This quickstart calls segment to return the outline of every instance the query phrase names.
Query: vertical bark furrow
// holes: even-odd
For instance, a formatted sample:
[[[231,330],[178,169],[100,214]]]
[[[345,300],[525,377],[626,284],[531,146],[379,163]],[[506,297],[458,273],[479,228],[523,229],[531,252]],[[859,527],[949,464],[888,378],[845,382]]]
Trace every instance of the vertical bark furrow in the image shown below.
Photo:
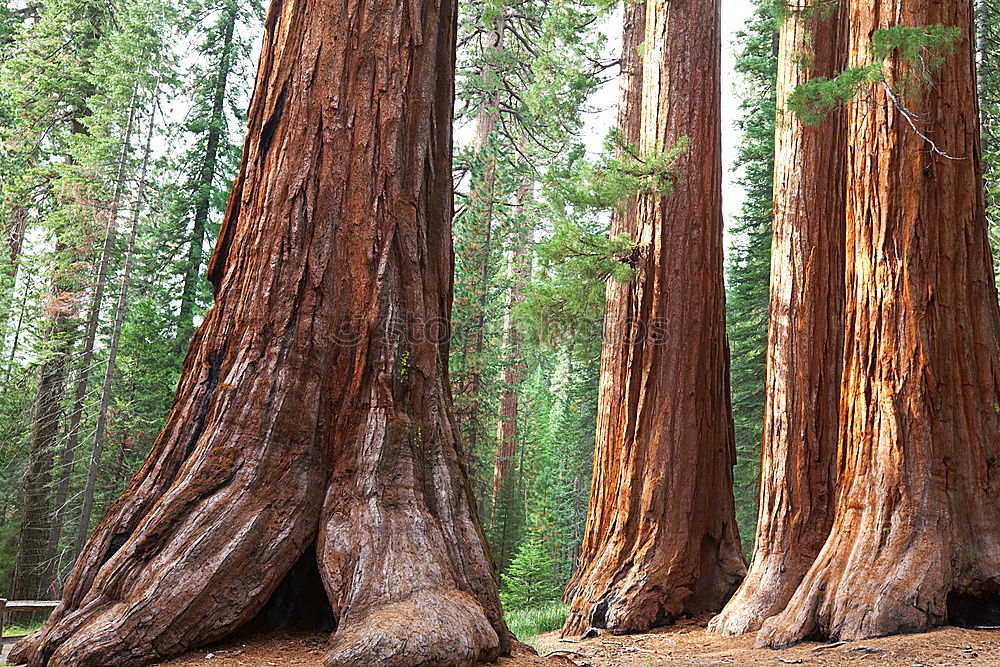
[[[850,65],[866,65],[871,56],[867,46],[873,31],[895,25],[956,25],[964,32],[930,85],[900,99],[932,141],[956,160],[934,153],[878,84],[850,106],[848,122],[846,329],[840,424],[840,460],[834,522],[828,540],[784,611],[763,625],[757,642],[781,647],[810,636],[855,639],[922,630],[947,622],[995,623],[1000,600],[1000,482],[990,471],[997,454],[1000,425],[1000,364],[997,357],[999,311],[988,244],[983,196],[973,47],[972,1],[885,0],[875,3],[853,0],[850,4]],[[907,65],[893,56],[886,67],[890,81],[898,82]]]
[[[584,533],[578,565],[564,592],[564,600],[570,602],[574,596],[581,577],[599,552],[612,520],[611,506],[607,499],[614,491],[619,469],[615,435],[628,386],[625,382],[629,347],[626,341],[631,340],[635,323],[632,316],[633,302],[629,295],[633,285],[612,278],[607,283],[604,322],[598,409],[593,474],[586,529]],[[623,23],[619,102],[617,123],[627,144],[636,145],[640,142],[642,85],[642,61],[639,46],[644,38],[646,2],[627,2],[623,9]],[[637,227],[637,203],[633,197],[612,212],[610,233],[612,238],[625,234],[634,240]]]

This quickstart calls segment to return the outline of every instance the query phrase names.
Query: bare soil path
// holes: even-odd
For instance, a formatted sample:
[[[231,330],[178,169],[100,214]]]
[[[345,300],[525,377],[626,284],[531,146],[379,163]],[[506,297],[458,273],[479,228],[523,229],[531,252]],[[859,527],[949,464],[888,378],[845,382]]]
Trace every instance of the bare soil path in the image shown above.
[[[500,661],[500,667],[558,666],[621,667],[648,667],[660,665],[766,665],[776,667],[787,665],[828,665],[834,667],[933,667],[975,665],[1000,666],[1000,630],[978,630],[948,627],[927,633],[837,644],[805,643],[788,650],[778,651],[753,648],[753,637],[725,638],[705,633],[706,618],[683,621],[647,634],[622,637],[607,635],[580,641],[561,641],[557,632],[534,637],[530,642],[544,658],[532,655],[524,649],[519,649],[514,656]],[[164,664],[170,667],[274,667],[296,666],[321,667],[326,638],[323,634],[285,634],[253,637],[223,643],[215,647],[194,652]]]

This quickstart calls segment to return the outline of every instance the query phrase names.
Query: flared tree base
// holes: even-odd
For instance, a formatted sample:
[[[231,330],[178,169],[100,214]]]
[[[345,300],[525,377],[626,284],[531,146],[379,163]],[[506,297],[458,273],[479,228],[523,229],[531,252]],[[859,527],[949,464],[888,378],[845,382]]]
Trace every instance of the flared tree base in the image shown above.
[[[756,640],[757,647],[786,648],[805,640],[860,640],[899,634],[922,632],[945,624],[986,625],[994,615],[1000,618],[1000,569],[995,555],[976,561],[966,559],[979,548],[975,544],[958,545],[951,542],[956,538],[945,529],[934,534],[899,524],[896,529],[884,528],[881,540],[865,537],[872,534],[864,530],[835,532],[783,611],[763,623]]]

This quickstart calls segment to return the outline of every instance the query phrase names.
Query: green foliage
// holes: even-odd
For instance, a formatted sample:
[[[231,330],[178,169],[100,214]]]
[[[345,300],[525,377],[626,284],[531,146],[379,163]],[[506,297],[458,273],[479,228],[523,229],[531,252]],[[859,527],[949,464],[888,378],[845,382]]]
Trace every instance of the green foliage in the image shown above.
[[[147,455],[172,401],[184,350],[173,346],[177,289],[186,270],[179,199],[189,167],[206,148],[200,132],[212,122],[219,128],[222,162],[212,193],[217,217],[242,145],[242,113],[249,83],[250,49],[259,34],[259,8],[227,1],[181,4],[168,0],[54,0],[0,13],[0,225],[9,232],[24,224],[20,252],[14,257],[4,248],[0,277],[0,372],[5,378],[0,394],[0,587],[10,590],[10,571],[18,541],[22,479],[33,422],[34,395],[45,361],[64,360],[57,434],[36,454],[50,460],[48,512],[55,514],[55,489],[67,483],[62,538],[50,543],[52,574],[60,580],[71,565],[69,550],[78,524],[110,338],[122,279],[126,234],[134,217],[140,228],[112,388],[104,452],[97,466],[95,519],[120,491]],[[90,367],[83,369],[84,332],[94,303],[96,273],[109,227],[117,233],[110,248],[107,277]],[[232,67],[224,118],[207,118],[201,112],[217,78],[211,68],[226,58]],[[156,111],[153,164],[147,187],[140,193],[139,170],[153,106]],[[223,59],[218,25],[223,5],[237,7],[236,38]],[[87,371],[76,450],[67,431],[77,381]],[[208,298],[200,298],[194,315],[199,316]],[[201,48],[192,64],[187,48]]]
[[[689,142],[688,137],[682,137],[666,150],[661,152],[642,152],[637,146],[626,141],[620,129],[616,127],[611,130],[605,140],[604,153],[595,161],[587,160],[578,153],[572,155],[567,167],[550,175],[549,187],[562,192],[567,202],[580,209],[594,211],[609,210],[636,196],[645,195],[663,197],[669,196],[677,182],[683,179],[683,171],[679,169],[678,163],[687,153]]]
[[[873,62],[867,65],[849,68],[832,78],[817,77],[797,87],[789,97],[788,106],[805,124],[819,124],[831,110],[855,98],[871,84],[882,84],[895,95],[907,94],[932,83],[932,75],[943,64],[945,57],[954,47],[961,34],[961,29],[954,26],[935,25],[919,27],[899,25],[873,32],[869,48]],[[891,63],[900,64],[891,77],[886,70]]]
[[[764,0],[758,4],[759,10],[769,17],[773,18],[777,24],[791,15],[795,15],[806,19],[818,16],[823,20],[831,18],[839,6],[842,0],[814,0],[808,4],[802,4],[800,0]]]
[[[994,272],[1000,277],[1000,3],[995,0],[981,0],[977,5],[976,15],[978,68],[982,139],[982,162],[984,175],[986,215],[992,243]]]
[[[501,598],[504,608],[513,611],[537,608],[545,603],[553,602],[559,598],[559,591],[553,583],[551,575],[552,565],[550,561],[550,555],[539,536],[532,534],[523,541],[506,572],[502,575],[503,591]]]
[[[457,126],[476,123],[477,134],[471,145],[457,145],[454,163],[459,203],[454,222],[455,282],[449,367],[457,421],[463,442],[469,448],[474,491],[500,571],[504,573],[524,534],[534,500],[536,475],[548,474],[537,466],[547,431],[534,420],[548,417],[528,406],[522,382],[508,387],[503,374],[511,362],[507,328],[515,321],[519,334],[527,328],[518,304],[508,304],[515,281],[507,267],[526,246],[529,268],[553,235],[571,243],[564,221],[555,218],[546,200],[535,201],[536,181],[578,143],[587,98],[599,83],[608,64],[600,60],[605,38],[597,28],[606,8],[578,0],[563,2],[491,0],[460,4],[460,47],[458,55]],[[500,397],[511,390],[518,393],[516,472],[493,495]],[[528,337],[520,342],[519,353],[529,378],[547,377],[551,372],[552,352]],[[530,294],[545,278],[545,269],[534,269],[525,292]],[[555,301],[566,303],[550,282],[542,288]],[[538,393],[540,403],[550,404],[553,398],[546,388]],[[599,318],[603,304],[587,311],[589,318]],[[587,239],[602,247],[608,245],[606,236]],[[550,572],[554,587],[558,576]]]
[[[737,520],[743,545],[748,555],[752,548],[756,523],[760,452],[763,424],[768,319],[775,124],[777,59],[774,49],[774,24],[766,3],[762,2],[745,31],[739,35],[737,70],[740,76],[741,117],[737,124],[742,136],[736,163],[743,171],[739,182],[746,192],[743,207],[736,219],[727,265],[727,325],[731,348],[731,381],[737,460],[734,476]]]
[[[508,627],[519,641],[525,642],[538,635],[560,629],[565,622],[569,612],[569,605],[558,602],[552,602],[535,608],[522,609],[510,611],[505,609],[505,620]]]

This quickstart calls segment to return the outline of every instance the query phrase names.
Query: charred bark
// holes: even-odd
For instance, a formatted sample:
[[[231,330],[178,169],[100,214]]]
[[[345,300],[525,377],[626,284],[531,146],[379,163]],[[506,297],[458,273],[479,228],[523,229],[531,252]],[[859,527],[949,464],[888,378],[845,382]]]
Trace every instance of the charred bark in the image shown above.
[[[172,412],[147,461],[99,523],[65,586],[62,603],[42,629],[15,646],[11,659],[32,666],[142,665],[224,637],[257,616],[294,564],[312,545],[336,626],[325,661],[326,665],[467,665],[494,658],[509,647],[489,558],[461,463],[447,385],[447,327],[452,289],[451,216],[451,122],[454,87],[455,5],[448,0],[420,3],[380,0],[361,7],[308,0],[271,4],[243,159],[209,271],[216,302],[191,342]]]
[[[625,346],[610,364],[605,352],[599,411],[600,424],[584,557],[572,586],[575,594],[563,633],[576,635],[592,625],[615,633],[640,632],[683,615],[721,609],[745,574],[735,520],[732,490],[735,455],[728,377],[728,344],[725,338],[721,194],[720,61],[720,3],[716,0],[651,0],[646,7],[643,59],[641,150],[646,153],[664,151],[686,136],[691,143],[679,166],[686,176],[669,197],[640,196],[637,215],[638,266],[635,282],[622,288],[624,304],[609,303],[610,318],[630,314],[629,340],[606,339],[605,345]]]
[[[1000,616],[1000,483],[996,470],[1000,427],[1000,364],[998,360],[998,307],[985,222],[973,45],[972,0],[933,2],[926,0],[852,0],[850,6],[850,66],[869,62],[868,42],[873,31],[895,25],[958,25],[964,34],[935,77],[934,84],[906,97],[907,113],[920,120],[921,138],[882,85],[876,85],[850,107],[848,125],[846,325],[838,482],[834,521],[830,536],[785,610],[763,624],[757,642],[777,648],[811,637],[855,639],[926,630],[939,624],[996,624]],[[885,67],[889,81],[899,81],[907,66],[894,57]],[[935,152],[928,140],[956,159]]]
[[[803,125],[787,107],[788,97],[798,86],[815,77],[830,77],[842,70],[846,61],[846,11],[842,5],[829,17],[813,1],[788,12],[781,28],[777,88],[779,116],[776,132],[775,177],[768,360],[761,470],[760,511],[753,557],[746,579],[721,614],[711,621],[709,630],[730,636],[758,630],[763,620],[782,611],[826,540],[832,522],[836,467],[841,361],[843,344],[845,172],[844,112],[836,112],[820,126]]]

